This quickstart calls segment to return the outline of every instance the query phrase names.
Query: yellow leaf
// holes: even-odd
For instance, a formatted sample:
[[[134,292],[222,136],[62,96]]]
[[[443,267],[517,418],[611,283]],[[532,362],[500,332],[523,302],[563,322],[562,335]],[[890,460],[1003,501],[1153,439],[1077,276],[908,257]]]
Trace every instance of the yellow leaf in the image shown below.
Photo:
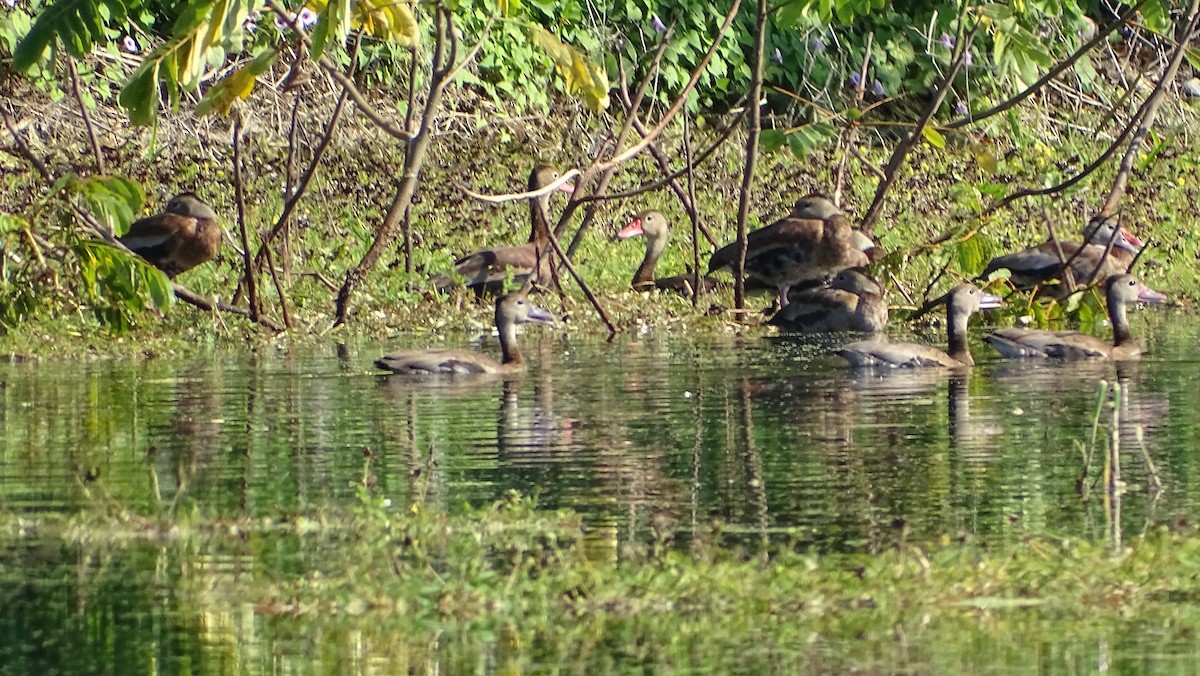
[[[984,151],[976,154],[976,161],[983,170],[991,174],[997,173],[998,169],[998,163],[996,157],[988,151]]]

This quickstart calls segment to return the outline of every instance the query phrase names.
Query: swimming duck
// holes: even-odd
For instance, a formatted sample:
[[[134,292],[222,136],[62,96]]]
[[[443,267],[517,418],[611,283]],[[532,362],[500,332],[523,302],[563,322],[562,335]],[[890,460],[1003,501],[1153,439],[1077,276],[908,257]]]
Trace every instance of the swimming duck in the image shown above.
[[[458,260],[455,265],[456,276],[464,280],[463,284],[480,295],[499,293],[503,291],[505,280],[511,275],[514,281],[522,284],[537,270],[536,278],[544,283],[550,275],[550,263],[552,254],[549,250],[550,231],[548,221],[550,192],[530,201],[531,232],[527,243],[522,245],[495,247],[478,251]],[[531,172],[528,181],[528,190],[535,191],[556,181],[560,174],[556,169],[543,165],[536,165]],[[438,291],[447,291],[457,284],[456,277],[449,275],[437,275],[430,281]],[[574,191],[574,185],[568,182],[559,186],[558,190],[569,193]]]
[[[171,279],[196,266],[214,259],[219,252],[222,242],[223,233],[213,209],[192,192],[184,192],[168,200],[163,213],[140,219],[134,222],[127,233],[118,239],[123,245],[161,270]]]
[[[867,255],[856,246],[857,242],[848,219],[829,199],[813,193],[798,200],[787,217],[747,234],[746,277],[758,280],[774,288],[778,293],[780,308],[788,305],[787,294],[789,287],[802,281],[835,274],[843,269],[866,266],[869,261]],[[709,262],[709,273],[734,265],[737,254],[736,240],[715,252]]]
[[[1093,336],[1075,331],[1036,330],[1016,328],[1003,328],[985,336],[984,340],[1006,358],[1107,359],[1117,361],[1139,359],[1143,351],[1142,345],[1131,336],[1126,314],[1127,305],[1134,302],[1161,303],[1167,299],[1165,295],[1147,287],[1127,273],[1108,277],[1105,286],[1108,313],[1113,331],[1113,340],[1111,344]]]
[[[656,210],[644,210],[636,215],[630,223],[618,233],[618,238],[626,239],[640,235],[646,237],[646,246],[645,255],[631,282],[631,286],[636,290],[646,290],[655,288],[671,290],[686,296],[691,296],[695,279],[693,275],[680,275],[656,278],[655,269],[659,258],[665,250],[671,234],[670,224],[665,215]],[[706,291],[712,291],[717,287],[718,281],[710,277],[702,277],[700,281]]]
[[[499,297],[495,304],[495,320],[503,359],[498,362],[490,356],[469,350],[449,349],[406,350],[383,356],[375,361],[375,367],[401,375],[453,375],[514,373],[523,371],[526,366],[518,347],[516,337],[516,325],[526,323],[554,323],[555,317],[527,299],[533,284],[527,283],[522,288]]]
[[[788,306],[774,315],[768,323],[778,326],[787,331],[813,332],[855,331],[875,333],[883,330],[886,326],[888,314],[887,306],[882,297],[882,290],[877,282],[858,270],[848,269],[840,272],[833,278],[828,287],[805,290],[794,296]]]
[[[947,310],[947,327],[949,351],[945,352],[927,345],[912,343],[893,343],[879,340],[854,342],[841,348],[837,353],[855,366],[928,367],[962,367],[975,365],[968,346],[967,327],[970,315],[982,309],[992,309],[1000,306],[1002,299],[965,283],[955,288],[943,297]]]

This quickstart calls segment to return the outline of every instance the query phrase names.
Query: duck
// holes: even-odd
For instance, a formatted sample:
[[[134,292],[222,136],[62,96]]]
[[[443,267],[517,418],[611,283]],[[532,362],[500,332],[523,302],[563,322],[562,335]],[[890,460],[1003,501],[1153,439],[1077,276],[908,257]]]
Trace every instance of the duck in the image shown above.
[[[512,277],[515,282],[522,284],[531,277],[543,282],[549,277],[551,256],[548,251],[550,235],[548,220],[550,192],[530,201],[531,232],[527,244],[488,248],[470,254],[456,261],[454,275],[437,275],[430,281],[436,290],[446,292],[457,285],[459,279],[478,295],[503,293],[506,278]],[[535,191],[556,181],[561,174],[552,167],[538,163],[531,171],[527,183],[529,191]],[[574,184],[565,181],[558,188],[559,192],[574,193]]]
[[[1069,263],[1076,285],[1102,284],[1108,277],[1125,272],[1143,243],[1113,217],[1100,214],[1091,219],[1083,230],[1084,243],[1060,242],[1062,254]],[[1053,280],[1061,280],[1063,264],[1053,241],[1047,241],[1037,246],[991,259],[979,279],[985,279],[994,272],[1004,268],[1010,271],[1010,281],[1019,291],[1038,287],[1049,296],[1060,298],[1065,297],[1069,291],[1067,284],[1046,285]],[[1111,240],[1113,245],[1106,258],[1105,253]]]
[[[787,307],[780,310],[767,322],[785,330],[799,332],[821,332],[852,331],[874,333],[884,330],[887,324],[888,308],[882,297],[882,289],[876,281],[858,269],[847,269],[836,274],[827,287],[806,290],[796,294]]]
[[[1144,350],[1140,342],[1133,338],[1128,325],[1126,310],[1128,304],[1137,302],[1158,304],[1166,301],[1166,295],[1145,286],[1129,273],[1110,276],[1104,285],[1108,313],[1113,332],[1113,342],[1110,344],[1096,337],[1076,331],[1037,330],[1017,328],[998,329],[983,339],[1005,358],[1054,358],[1067,360],[1092,359],[1123,361],[1139,359]]]
[[[446,376],[492,374],[506,374],[523,372],[526,366],[518,347],[516,337],[516,325],[527,323],[554,324],[556,318],[545,309],[533,303],[528,297],[532,284],[528,282],[520,289],[498,297],[495,304],[495,323],[498,333],[502,359],[498,361],[488,355],[468,350],[456,349],[435,349],[399,351],[379,358],[374,363],[377,368],[398,375],[421,376]]]
[[[162,271],[171,279],[201,264],[216,258],[220,250],[224,234],[214,210],[194,193],[184,192],[173,197],[167,202],[164,212],[135,221],[125,235],[117,238],[125,247]]]
[[[800,282],[838,273],[843,269],[866,266],[870,259],[859,249],[849,221],[828,197],[811,193],[798,200],[787,217],[747,234],[746,277],[760,281],[776,290],[780,307],[786,307],[789,301],[787,295],[789,287]],[[716,250],[709,262],[708,274],[734,265],[737,254],[737,241]]]
[[[682,295],[691,297],[696,279],[693,275],[678,275],[667,277],[655,278],[655,269],[659,258],[665,250],[671,234],[671,226],[666,216],[659,211],[651,209],[638,213],[626,227],[619,231],[618,239],[627,239],[641,235],[646,238],[646,248],[644,257],[631,282],[631,287],[636,290],[648,290],[654,288],[673,291]],[[717,288],[718,281],[710,277],[701,277],[700,282],[705,292],[711,292]]]
[[[968,317],[980,310],[1000,307],[1001,299],[970,284],[963,284],[954,288],[940,300],[946,304],[948,341],[949,347],[948,353],[926,345],[911,343],[895,343],[878,340],[859,341],[844,346],[835,353],[857,367],[881,366],[896,367],[942,367],[957,368],[973,366],[975,362],[969,350],[967,336]]]

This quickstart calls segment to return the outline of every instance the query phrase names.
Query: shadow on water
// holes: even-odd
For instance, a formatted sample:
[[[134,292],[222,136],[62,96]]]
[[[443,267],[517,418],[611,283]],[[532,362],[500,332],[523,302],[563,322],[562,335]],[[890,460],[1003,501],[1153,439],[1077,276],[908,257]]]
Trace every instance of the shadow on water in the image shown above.
[[[968,372],[851,370],[826,355],[831,343],[746,339],[527,340],[531,370],[512,378],[411,381],[370,371],[380,345],[344,345],[335,353],[217,354],[198,360],[0,365],[0,510],[23,513],[126,509],[149,516],[202,512],[214,516],[275,518],[352,503],[363,484],[397,504],[432,503],[451,511],[496,500],[511,491],[534,496],[543,508],[570,507],[582,513],[609,557],[663,547],[716,544],[744,547],[785,546],[830,552],[880,552],[905,541],[943,537],[1004,541],[1040,534],[1095,538],[1128,537],[1195,514],[1200,493],[1200,464],[1195,459],[1200,372],[1190,352],[1199,327],[1186,324],[1152,334],[1153,354],[1141,363],[999,363],[980,349],[981,364]],[[126,605],[133,628],[180,636],[163,659],[218,664],[227,649],[204,637],[215,617],[206,610],[159,603],[172,587],[172,567],[155,547],[135,547],[109,560],[83,549],[8,546],[0,563],[3,636],[18,637],[25,623],[64,628],[40,643],[110,659],[109,671],[120,671],[127,658],[107,646],[119,639]],[[1124,492],[1118,519],[1095,485],[1102,453],[1084,471],[1082,449],[1092,448],[1099,381],[1121,383],[1119,424]],[[73,673],[82,665],[16,638],[0,645],[0,661],[42,673]],[[248,548],[204,560],[214,576],[233,574],[262,553]],[[235,615],[218,619],[251,644],[253,627]],[[438,661],[439,649],[408,645],[408,654]],[[286,562],[288,546],[271,555]]]

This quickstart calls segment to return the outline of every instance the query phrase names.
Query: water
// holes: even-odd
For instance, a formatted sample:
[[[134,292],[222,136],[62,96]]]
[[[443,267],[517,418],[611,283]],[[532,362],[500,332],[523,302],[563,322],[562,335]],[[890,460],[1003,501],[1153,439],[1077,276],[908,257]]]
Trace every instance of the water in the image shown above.
[[[1193,350],[1200,333],[1198,320],[1140,312],[1136,323],[1153,353],[1140,364],[1000,364],[982,344],[974,349],[983,363],[968,373],[849,371],[820,345],[779,338],[619,338],[613,342],[530,333],[524,346],[534,368],[522,378],[419,383],[373,373],[371,359],[400,345],[357,344],[320,352],[221,352],[189,360],[20,363],[0,365],[0,509],[11,514],[99,510],[273,518],[351,504],[362,482],[401,505],[419,499],[454,510],[495,500],[512,490],[538,497],[540,506],[578,509],[596,531],[614,533],[619,547],[662,538],[684,543],[720,524],[723,541],[740,545],[763,542],[829,552],[882,551],[903,538],[971,537],[997,543],[1031,534],[1091,538],[1132,537],[1157,524],[1194,520],[1200,495],[1200,463],[1195,460],[1200,373]],[[0,536],[0,673],[306,671],[297,665],[354,663],[354,670],[426,669],[433,662],[454,673],[455,641],[430,645],[362,632],[363,627],[325,628],[317,641],[303,625],[257,618],[253,610],[180,603],[180,571],[158,547],[133,547],[109,554]],[[1116,524],[1097,499],[1080,498],[1101,467],[1098,457],[1083,476],[1081,451],[1090,444],[1098,380],[1122,383],[1123,478],[1129,486]],[[289,560],[284,552],[211,551],[199,560],[207,576],[237,576],[254,556]],[[1088,666],[1110,658],[1068,643],[1057,646]]]

